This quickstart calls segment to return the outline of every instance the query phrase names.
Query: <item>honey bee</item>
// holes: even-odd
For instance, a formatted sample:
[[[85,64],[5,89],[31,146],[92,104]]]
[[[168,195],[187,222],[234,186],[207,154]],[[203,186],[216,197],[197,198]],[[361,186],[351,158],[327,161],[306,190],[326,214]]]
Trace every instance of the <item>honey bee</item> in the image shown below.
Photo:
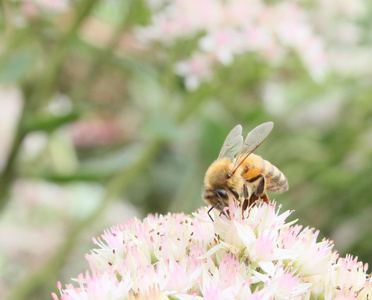
[[[288,190],[288,181],[284,174],[276,167],[259,156],[252,153],[265,139],[269,134],[273,127],[273,122],[268,122],[255,127],[247,136],[243,144],[242,130],[242,126],[238,125],[233,128],[227,136],[223,144],[218,157],[207,170],[204,180],[203,200],[212,207],[208,210],[208,215],[213,208],[216,208],[228,218],[229,217],[224,208],[228,206],[230,199],[240,202],[241,197],[245,198],[242,206],[243,212],[249,206],[254,205],[260,199],[267,203],[270,201],[265,191],[279,192]]]

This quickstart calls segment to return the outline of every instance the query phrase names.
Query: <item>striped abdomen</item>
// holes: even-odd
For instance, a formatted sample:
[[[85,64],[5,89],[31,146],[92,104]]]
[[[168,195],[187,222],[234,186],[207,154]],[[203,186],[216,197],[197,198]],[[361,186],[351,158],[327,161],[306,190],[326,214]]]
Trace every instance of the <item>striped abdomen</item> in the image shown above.
[[[288,190],[288,183],[287,179],[283,173],[276,167],[268,161],[263,159],[259,156],[254,154],[250,154],[247,159],[243,163],[243,170],[242,175],[247,181],[253,183],[260,177],[260,173],[264,175],[266,180],[266,188],[268,191],[279,192]]]

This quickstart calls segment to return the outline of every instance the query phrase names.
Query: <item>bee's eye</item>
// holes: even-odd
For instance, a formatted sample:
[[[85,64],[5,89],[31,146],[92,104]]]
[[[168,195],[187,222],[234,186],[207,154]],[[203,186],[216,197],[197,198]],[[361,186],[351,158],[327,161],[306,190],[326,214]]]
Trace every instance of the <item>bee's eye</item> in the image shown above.
[[[228,199],[228,195],[226,191],[222,189],[219,189],[215,190],[216,195],[220,197],[220,198],[227,199]]]

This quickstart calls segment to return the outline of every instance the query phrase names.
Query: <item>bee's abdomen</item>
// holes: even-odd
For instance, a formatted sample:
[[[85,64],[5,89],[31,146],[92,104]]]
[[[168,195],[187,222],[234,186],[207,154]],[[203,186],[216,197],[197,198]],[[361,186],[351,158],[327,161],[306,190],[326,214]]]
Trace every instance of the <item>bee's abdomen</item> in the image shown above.
[[[277,192],[285,191],[288,190],[288,183],[287,179],[283,173],[276,167],[268,161],[262,159],[263,161],[263,166],[266,168],[262,171],[265,176],[266,180],[266,189],[270,191]]]
[[[266,189],[275,192],[279,192],[288,190],[288,183],[287,179],[283,173],[276,167],[268,161],[263,159],[259,155],[251,154],[248,158],[246,162],[245,168],[242,174],[245,179],[250,182],[255,182],[259,177],[262,173],[265,177],[266,181]]]

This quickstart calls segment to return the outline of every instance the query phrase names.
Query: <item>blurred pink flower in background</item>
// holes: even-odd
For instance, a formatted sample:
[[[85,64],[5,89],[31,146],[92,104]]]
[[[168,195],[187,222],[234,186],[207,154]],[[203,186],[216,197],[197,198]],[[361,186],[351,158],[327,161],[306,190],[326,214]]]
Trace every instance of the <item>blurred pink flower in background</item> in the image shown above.
[[[105,231],[101,237],[93,240],[98,247],[86,256],[90,266],[90,271],[77,277],[78,288],[69,283],[64,288],[58,283],[61,299],[143,299],[147,298],[162,299],[313,299],[365,299],[366,295],[370,295],[372,283],[367,271],[367,266],[350,256],[339,258],[336,252],[332,250],[333,244],[327,240],[317,242],[318,232],[285,221],[292,212],[288,211],[280,214],[274,202],[270,204],[260,204],[248,211],[242,212],[241,207],[231,204],[229,209],[231,220],[219,215],[217,210],[213,211],[215,223],[210,220],[206,212],[207,208],[201,208],[191,216],[182,214],[150,215],[142,221],[134,219]],[[59,299],[57,295],[53,293],[53,299]]]
[[[182,60],[177,62],[175,66],[175,73],[185,78],[185,83],[186,87],[190,90],[195,90],[199,86],[201,82],[205,80],[209,80],[212,76],[212,69],[213,57],[203,54],[199,54],[189,59]]]
[[[153,1],[147,0],[148,4],[152,12],[152,21],[148,26],[137,28],[136,34],[139,39],[146,44],[156,41],[168,46],[180,41],[197,39],[198,41],[188,58],[180,63],[185,67],[189,64],[188,70],[193,68],[194,61],[204,57],[210,70],[218,64],[229,65],[233,63],[235,56],[256,52],[267,64],[276,66],[284,61],[294,51],[314,81],[321,81],[335,64],[330,62],[333,56],[338,54],[331,51],[332,45],[336,45],[346,39],[354,45],[358,42],[351,37],[358,36],[360,28],[356,25],[350,23],[364,16],[365,4],[361,1],[332,1],[331,5],[327,1],[321,0],[309,7],[304,3],[297,3],[289,1],[279,1],[269,4],[259,0],[217,0],[196,1],[190,0],[166,1]],[[175,72],[186,79],[186,89],[195,90],[202,82],[210,80],[213,76],[207,76],[202,72],[194,72],[192,81],[190,77],[190,72]]]
[[[162,10],[152,3],[148,3],[153,10],[152,25],[137,29],[137,36],[144,42],[158,41],[166,45],[172,44],[176,41],[198,37],[199,41],[190,58],[181,63],[193,64],[195,54],[200,60],[200,52],[205,53],[204,57],[210,61],[210,57],[215,57],[213,64],[231,65],[236,55],[240,55],[253,51],[258,53],[268,64],[277,63],[283,60],[291,49],[296,52],[311,75],[315,80],[320,80],[324,77],[327,67],[327,61],[322,38],[314,33],[309,14],[296,3],[285,1],[270,5],[258,0],[247,0],[213,1],[208,0],[201,3],[196,1],[163,1]],[[193,84],[186,83],[186,87],[191,90],[196,89],[200,83],[211,79],[202,73],[193,73],[199,80],[193,79]],[[185,76],[186,82],[191,80],[187,73],[177,72],[181,76]]]
[[[37,8],[38,8],[46,12],[62,13],[68,10],[70,6],[70,1],[68,0],[24,0],[18,2],[22,2],[22,8],[24,13],[28,15],[33,15],[37,13]]]

